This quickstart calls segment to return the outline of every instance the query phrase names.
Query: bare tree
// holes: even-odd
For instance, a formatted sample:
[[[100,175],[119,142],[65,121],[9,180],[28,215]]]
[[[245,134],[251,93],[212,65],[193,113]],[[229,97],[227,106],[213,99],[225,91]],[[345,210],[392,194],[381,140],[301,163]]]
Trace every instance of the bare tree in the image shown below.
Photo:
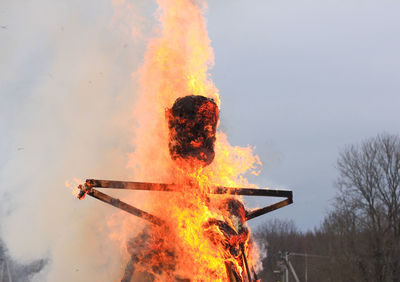
[[[352,145],[344,149],[340,155],[337,164],[339,175],[337,183],[338,187],[338,195],[335,201],[335,210],[326,218],[324,226],[325,230],[335,234],[335,240],[340,243],[342,252],[341,256],[336,256],[338,264],[341,263],[357,272],[356,276],[365,281],[400,281],[400,140],[399,136],[384,134],[367,140],[359,145]]]

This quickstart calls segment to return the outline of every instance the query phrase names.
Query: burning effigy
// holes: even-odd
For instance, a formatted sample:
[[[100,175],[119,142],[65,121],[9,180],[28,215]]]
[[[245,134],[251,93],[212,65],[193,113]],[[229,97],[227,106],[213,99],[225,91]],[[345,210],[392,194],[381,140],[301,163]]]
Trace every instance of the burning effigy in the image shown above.
[[[254,247],[246,221],[291,203],[292,199],[292,191],[241,188],[215,187],[204,186],[188,176],[186,184],[166,184],[99,180],[87,179],[85,184],[79,186],[78,198],[82,199],[87,194],[152,223],[151,228],[146,228],[127,243],[130,257],[121,281],[131,282],[135,274],[149,281],[257,281],[257,276],[249,256]],[[200,169],[210,164],[214,158],[214,146],[219,110],[213,100],[202,96],[191,96],[177,98],[172,108],[167,110],[169,134],[169,151],[171,157],[181,169],[187,172]],[[164,215],[153,215],[98,191],[94,187],[103,188],[113,188],[167,192],[177,192],[162,204]],[[287,199],[267,207],[250,211],[246,209],[242,201],[234,195],[287,197]]]
[[[123,242],[127,253],[126,266],[121,274],[121,281],[226,281],[233,282],[256,281],[257,248],[251,239],[251,233],[246,221],[292,203],[292,191],[283,190],[261,189],[248,183],[243,174],[253,171],[260,162],[251,149],[231,146],[223,133],[218,131],[220,104],[218,91],[210,79],[207,71],[212,64],[212,52],[204,23],[203,12],[206,2],[186,0],[159,0],[160,35],[149,42],[143,66],[140,70],[140,90],[138,102],[134,109],[137,126],[135,130],[134,152],[131,157],[134,181],[87,179],[84,184],[78,186],[78,198],[82,199],[88,195],[148,222],[148,226],[139,232],[134,232],[135,226],[127,225]],[[151,191],[147,204],[148,210],[141,209],[99,191],[99,188]],[[281,197],[285,199],[274,204],[251,210],[245,207],[242,196]]]

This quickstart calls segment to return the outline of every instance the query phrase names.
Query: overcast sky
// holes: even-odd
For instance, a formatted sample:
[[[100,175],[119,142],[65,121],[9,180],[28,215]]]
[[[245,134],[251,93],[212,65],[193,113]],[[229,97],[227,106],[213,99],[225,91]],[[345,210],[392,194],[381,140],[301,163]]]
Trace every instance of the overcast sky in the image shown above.
[[[337,0],[325,1],[310,0],[304,1],[261,0],[257,1],[211,1],[209,5],[208,28],[215,54],[216,63],[212,72],[215,83],[221,92],[222,106],[222,125],[233,143],[243,145],[254,144],[264,164],[263,174],[254,180],[260,185],[280,186],[294,190],[295,203],[267,216],[293,219],[303,229],[312,228],[320,223],[329,208],[330,202],[335,193],[334,182],[337,176],[335,165],[338,153],[345,145],[359,142],[383,132],[400,134],[400,1],[341,1]]]
[[[262,175],[251,179],[261,186],[286,188],[294,191],[294,204],[266,216],[262,220],[272,217],[292,219],[304,230],[313,228],[321,222],[334,195],[335,164],[338,153],[346,144],[356,143],[382,132],[400,134],[400,30],[400,1],[357,0],[303,1],[286,0],[230,1],[211,0],[206,16],[209,33],[215,53],[215,68],[210,72],[221,96],[221,128],[227,132],[230,142],[235,145],[254,145],[264,165]],[[82,135],[62,137],[53,133],[67,124],[69,129],[86,124],[86,128],[122,130],[126,124],[108,124],[109,118],[101,115],[114,115],[120,101],[133,101],[127,94],[136,87],[131,84],[131,73],[140,63],[146,41],[129,41],[130,35],[119,21],[110,25],[113,12],[108,1],[96,1],[92,3],[49,1],[8,1],[0,5],[0,108],[1,112],[0,167],[2,184],[9,183],[10,174],[20,179],[14,185],[26,184],[24,172],[40,155],[48,162],[73,152],[72,143],[83,152],[85,147],[76,140],[86,133],[83,129],[73,133]],[[154,4],[137,0],[131,12],[144,23],[143,33],[151,29]],[[108,136],[101,145],[118,147],[118,140]],[[70,93],[77,89],[88,94],[82,100],[85,104],[78,103],[80,97]],[[77,174],[77,166],[66,173],[64,180]],[[26,163],[23,154],[33,154],[30,162]],[[37,149],[40,140],[47,140],[44,148]],[[116,98],[109,97],[112,92],[124,93]],[[31,144],[30,139],[39,134],[43,136]],[[109,175],[123,177],[123,173],[114,172]],[[125,147],[115,151],[125,152],[130,150]],[[52,156],[44,156],[42,152],[51,152]],[[59,110],[66,105],[71,111]],[[19,158],[19,162],[10,165],[11,161]],[[83,179],[87,171],[81,171]],[[72,115],[73,123],[67,120]],[[46,171],[35,171],[36,175]]]

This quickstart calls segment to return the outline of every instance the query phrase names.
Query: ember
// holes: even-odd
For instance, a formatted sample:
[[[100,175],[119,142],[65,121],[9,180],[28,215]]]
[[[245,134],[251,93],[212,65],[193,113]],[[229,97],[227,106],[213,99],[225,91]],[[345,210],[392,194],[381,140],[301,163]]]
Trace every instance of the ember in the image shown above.
[[[219,111],[217,106],[212,99],[201,96],[188,96],[177,99],[171,109],[167,111],[168,124],[170,132],[169,141],[169,149],[172,159],[176,160],[179,165],[183,160],[190,166],[204,166],[208,165],[213,161],[215,154],[214,149],[214,145],[216,138],[216,129],[218,121]]]

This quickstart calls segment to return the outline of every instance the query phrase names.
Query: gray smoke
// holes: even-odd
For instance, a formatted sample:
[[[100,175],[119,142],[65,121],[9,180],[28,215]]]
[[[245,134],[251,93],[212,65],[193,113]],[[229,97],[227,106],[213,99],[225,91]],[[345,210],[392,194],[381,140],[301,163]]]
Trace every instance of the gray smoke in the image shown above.
[[[108,1],[10,1],[2,1],[0,39],[1,45],[0,62],[0,103],[2,139],[0,143],[0,235],[8,255],[16,262],[27,265],[43,260],[47,262],[39,273],[31,278],[35,281],[111,281],[121,273],[123,247],[120,239],[112,235],[120,233],[123,228],[122,214],[93,199],[77,200],[65,185],[66,180],[92,178],[129,179],[133,172],[126,167],[128,155],[132,150],[132,110],[135,99],[135,78],[132,74],[140,64],[144,49],[143,38],[148,32],[148,24],[139,15],[150,12],[154,9],[139,1],[131,10]]]

